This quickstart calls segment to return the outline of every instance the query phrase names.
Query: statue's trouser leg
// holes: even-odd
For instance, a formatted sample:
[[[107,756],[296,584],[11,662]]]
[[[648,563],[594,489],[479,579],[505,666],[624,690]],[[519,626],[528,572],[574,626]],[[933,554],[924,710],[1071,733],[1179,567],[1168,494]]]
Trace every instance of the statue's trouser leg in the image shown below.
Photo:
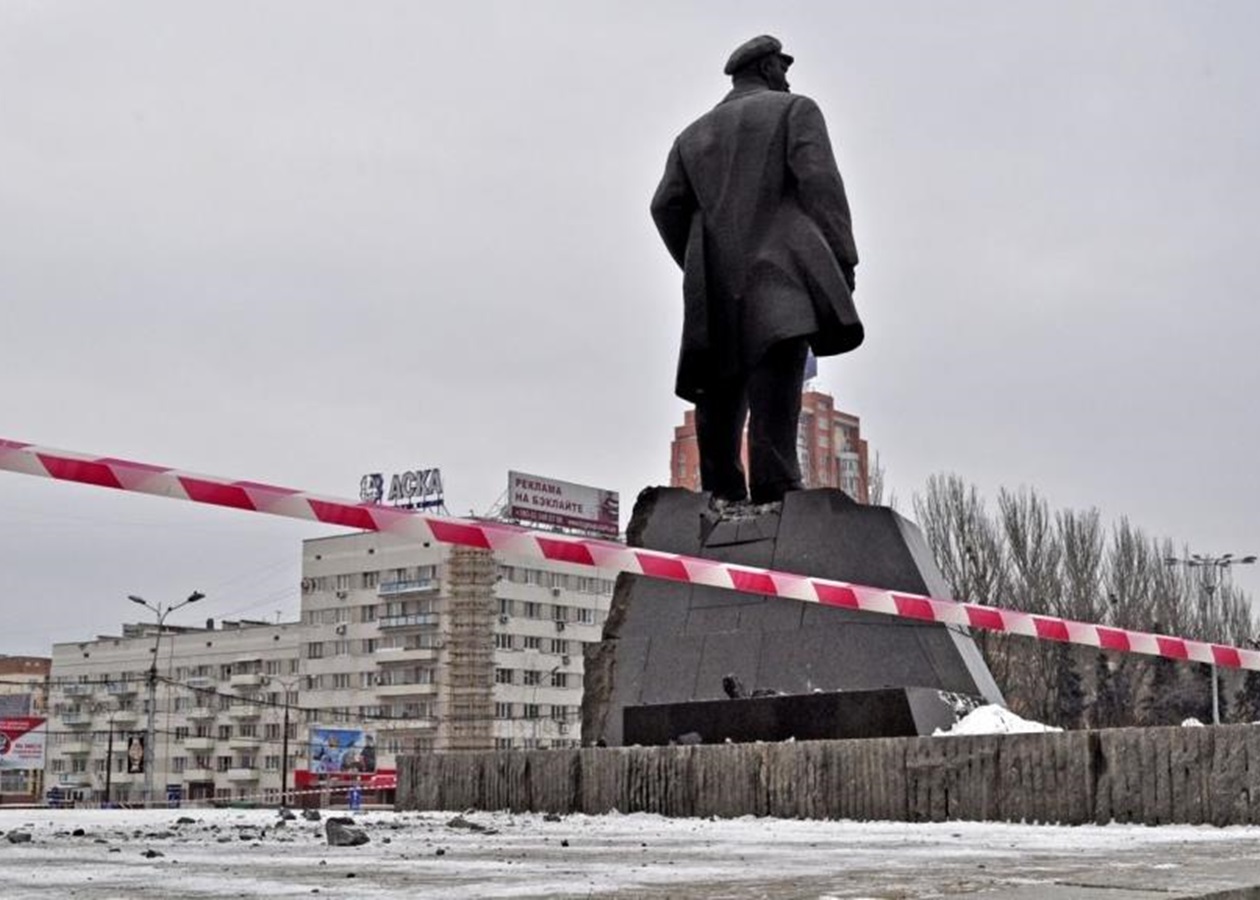
[[[781,501],[785,493],[802,487],[797,445],[802,390],[808,343],[804,337],[779,342],[770,348],[749,375],[747,382],[749,417],[749,459],[751,499],[754,504]]]
[[[739,501],[747,498],[747,483],[741,457],[743,430],[748,408],[743,378],[732,378],[711,385],[696,403],[696,428],[700,459],[701,487],[721,500]]]

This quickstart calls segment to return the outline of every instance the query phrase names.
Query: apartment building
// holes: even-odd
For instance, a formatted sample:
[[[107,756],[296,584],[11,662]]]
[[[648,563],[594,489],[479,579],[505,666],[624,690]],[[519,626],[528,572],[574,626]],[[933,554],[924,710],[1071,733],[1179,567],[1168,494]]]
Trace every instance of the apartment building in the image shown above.
[[[129,748],[147,731],[147,671],[158,650],[153,782],[156,799],[278,802],[285,770],[290,788],[325,786],[338,775],[316,770],[310,751],[316,732],[371,736],[374,771],[387,791],[397,754],[441,750],[573,747],[579,745],[584,645],[599,640],[613,590],[613,574],[566,563],[501,558],[487,551],[408,541],[374,532],[307,540],[303,546],[300,622],[226,622],[197,627],[126,625],[121,635],[53,645],[46,787],[72,799],[141,803],[145,776],[129,763]],[[281,758],[288,734],[288,767]]]
[[[375,734],[382,767],[390,767],[395,754],[436,750],[570,747],[579,745],[584,645],[599,640],[611,599],[614,573],[563,563],[500,557],[488,551],[411,542],[375,532],[308,540],[303,547],[302,646],[302,705],[319,709],[331,721],[360,722]]]
[[[284,706],[298,701],[300,627],[297,623],[209,622],[203,627],[165,626],[160,635],[153,624],[128,624],[121,635],[53,645],[45,788],[68,799],[126,803],[142,802],[145,777],[138,764],[145,735],[149,705],[147,676],[156,652],[157,670],[152,782],[157,800],[277,800],[281,786]],[[301,748],[294,719],[289,720],[289,770],[298,765]]]
[[[861,437],[859,417],[836,408],[832,396],[820,391],[807,390],[802,393],[802,406],[798,429],[797,447],[803,482],[806,488],[837,487],[859,502],[869,502],[868,442]],[[670,486],[700,490],[699,453],[695,425],[695,410],[687,409],[681,425],[675,427],[671,445]],[[745,429],[742,457],[747,469],[747,433]]]

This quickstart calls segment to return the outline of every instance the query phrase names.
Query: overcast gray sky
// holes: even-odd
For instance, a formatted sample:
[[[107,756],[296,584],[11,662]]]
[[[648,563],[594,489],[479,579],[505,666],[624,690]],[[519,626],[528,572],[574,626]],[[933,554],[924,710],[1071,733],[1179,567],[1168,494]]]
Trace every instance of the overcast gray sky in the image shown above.
[[[656,236],[646,209],[672,137],[727,90],[721,67],[732,48],[755,33],[774,32],[797,58],[790,80],[824,109],[848,187],[861,259],[857,299],[869,339],[857,353],[822,361],[818,383],[858,416],[905,509],[930,473],[953,470],[985,490],[1034,485],[1056,506],[1096,507],[1203,552],[1260,553],[1255,415],[1260,133],[1259,4],[1244,2],[607,3],[603,2],[0,2],[0,437],[355,497],[361,473],[441,466],[452,513],[489,510],[512,468],[621,490],[626,514],[639,488],[668,481],[668,442],[684,406],[671,395],[680,324],[680,275]],[[200,588],[209,599],[179,616],[295,616],[301,538],[330,532],[309,525],[0,473],[0,653],[47,653],[51,643],[111,631],[132,612],[126,593],[166,602]],[[1235,581],[1255,593],[1260,574],[1241,570]]]

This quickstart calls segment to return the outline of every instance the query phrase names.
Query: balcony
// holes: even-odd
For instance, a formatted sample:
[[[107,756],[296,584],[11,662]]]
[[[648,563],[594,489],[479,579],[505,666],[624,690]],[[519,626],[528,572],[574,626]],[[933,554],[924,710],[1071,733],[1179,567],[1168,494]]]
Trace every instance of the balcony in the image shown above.
[[[380,684],[374,687],[374,692],[377,696],[388,697],[415,695],[433,694],[437,692],[438,687],[437,683],[391,683],[389,684]]]
[[[94,692],[94,687],[89,684],[68,684],[62,686],[61,690],[65,697],[90,697]]]
[[[260,673],[240,673],[231,675],[230,685],[233,689],[242,690],[255,690],[262,686],[265,682],[265,676]]]
[[[260,770],[256,767],[236,767],[227,770],[226,776],[229,781],[247,782],[252,781],[257,781],[260,777]]]
[[[115,727],[120,726],[125,727],[133,725],[137,723],[139,719],[139,713],[131,709],[125,710],[116,710],[110,714],[110,720]]]
[[[64,713],[61,718],[64,725],[71,728],[81,728],[90,726],[92,723],[92,717],[90,713],[79,711],[70,712]]]
[[[57,779],[59,785],[65,787],[90,787],[93,783],[93,779],[90,773],[84,772],[72,772],[68,773],[60,773]]]
[[[422,661],[433,661],[438,658],[439,648],[378,647],[374,654],[377,665],[385,665]]]
[[[138,684],[131,682],[112,682],[107,685],[106,689],[106,693],[113,697],[130,697],[136,695],[138,688]]]
[[[60,745],[61,752],[67,755],[86,755],[90,754],[92,750],[92,746],[91,742],[85,741],[72,741]]]
[[[191,768],[186,770],[182,773],[184,782],[213,782],[215,778],[215,773],[212,769],[206,768]]]
[[[243,704],[241,705],[234,705],[228,709],[227,713],[229,717],[235,720],[252,720],[260,718],[262,710],[260,705],[252,704]]]
[[[383,582],[378,585],[377,592],[379,597],[388,597],[406,594],[435,592],[439,589],[440,585],[436,579],[417,579],[388,582]]]
[[[241,736],[237,735],[229,739],[228,743],[229,747],[235,750],[254,750],[258,748],[262,745],[262,739],[256,736]]]
[[[186,710],[185,714],[188,719],[194,721],[209,721],[215,719],[218,714],[218,710],[209,706],[196,706]]]
[[[439,615],[435,613],[421,613],[408,615],[382,617],[377,620],[378,627],[384,629],[429,626],[435,626],[439,624]]]
[[[196,689],[211,689],[217,687],[217,682],[212,676],[192,676],[187,679],[185,683],[188,687]]]
[[[200,751],[205,752],[214,750],[216,746],[216,738],[205,736],[191,736],[184,739],[183,744],[186,751]]]

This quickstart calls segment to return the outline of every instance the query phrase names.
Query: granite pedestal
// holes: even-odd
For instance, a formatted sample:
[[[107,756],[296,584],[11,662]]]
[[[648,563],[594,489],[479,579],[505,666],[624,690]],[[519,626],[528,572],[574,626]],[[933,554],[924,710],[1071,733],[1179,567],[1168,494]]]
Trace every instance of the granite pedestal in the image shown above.
[[[586,647],[582,741],[617,746],[625,744],[624,715],[627,707],[728,700],[722,680],[730,674],[750,694],[772,694],[779,697],[846,691],[916,688],[967,696],[977,702],[1002,703],[1001,694],[967,631],[963,628],[622,574],[618,580],[601,643]],[[670,488],[648,488],[639,495],[627,535],[630,545],[925,595],[948,597],[949,591],[916,527],[891,509],[855,503],[839,490],[822,489],[788,493],[780,509],[735,515],[716,511],[708,494]],[[730,700],[729,715],[738,718],[741,700]]]

